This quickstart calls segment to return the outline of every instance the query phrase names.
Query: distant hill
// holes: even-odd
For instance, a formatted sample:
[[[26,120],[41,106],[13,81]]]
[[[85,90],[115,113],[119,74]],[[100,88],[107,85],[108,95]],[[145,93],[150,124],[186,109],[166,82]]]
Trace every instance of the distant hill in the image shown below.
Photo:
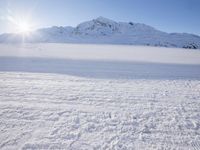
[[[185,33],[168,33],[160,31],[150,26],[143,24],[139,23],[127,22],[129,23],[123,22],[117,22],[103,17],[99,17],[92,20],[81,23],[76,27],[59,27],[55,26],[48,28],[43,28],[32,32],[28,35],[10,33],[0,34],[0,43],[20,42],[33,42],[68,43],[90,43],[113,44],[119,44],[140,45],[156,46],[169,47],[174,47],[194,49],[200,49],[200,37],[196,35]]]

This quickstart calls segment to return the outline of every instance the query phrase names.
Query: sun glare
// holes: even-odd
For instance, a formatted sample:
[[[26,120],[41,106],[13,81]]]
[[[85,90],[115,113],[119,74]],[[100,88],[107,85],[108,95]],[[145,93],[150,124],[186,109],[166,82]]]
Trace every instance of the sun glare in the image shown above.
[[[30,23],[25,21],[20,21],[22,22],[18,22],[17,25],[17,31],[23,33],[27,33],[31,31],[31,24]]]
[[[7,18],[8,20],[14,28],[13,27],[14,31],[15,32],[25,34],[27,34],[31,32],[34,28],[34,25],[31,18],[29,17],[21,16],[17,16],[9,15]]]

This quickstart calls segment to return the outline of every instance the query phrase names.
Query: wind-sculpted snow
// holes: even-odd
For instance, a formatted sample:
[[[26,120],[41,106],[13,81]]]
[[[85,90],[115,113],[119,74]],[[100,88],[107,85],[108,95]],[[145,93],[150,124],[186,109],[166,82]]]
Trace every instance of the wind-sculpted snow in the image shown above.
[[[55,44],[29,44],[27,45],[0,45],[0,149],[5,150],[12,150],[21,149],[25,150],[42,149],[65,149],[63,150],[96,149],[178,149],[184,150],[193,149],[200,149],[200,66],[199,51],[192,50],[126,46],[96,45],[77,45]]]
[[[72,76],[53,74],[29,73],[17,73],[1,72],[0,75],[0,109],[0,132],[0,148],[3,149],[96,149],[191,149],[199,149],[200,143],[200,130],[199,126],[200,122],[200,81],[184,80],[125,80],[95,79],[83,78]]]
[[[81,23],[75,27],[56,27],[56,26],[48,28],[44,28],[34,31],[27,35],[21,34],[6,34],[0,35],[0,43],[18,43],[22,42],[31,43],[42,43],[40,42],[49,43],[88,43],[109,44],[114,44],[137,45],[142,45],[162,47],[175,47],[193,49],[200,49],[200,37],[196,35],[184,33],[168,33],[160,31],[150,26],[144,24],[138,23],[128,22],[130,23],[122,22],[118,22],[102,17],[98,17],[98,18],[88,21]]]

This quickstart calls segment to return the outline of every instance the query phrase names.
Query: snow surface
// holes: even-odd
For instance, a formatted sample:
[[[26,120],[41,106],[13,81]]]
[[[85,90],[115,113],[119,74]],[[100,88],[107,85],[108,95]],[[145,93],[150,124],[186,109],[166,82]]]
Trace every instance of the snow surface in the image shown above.
[[[186,149],[200,149],[200,58],[200,51],[180,49],[160,48],[127,46],[95,45],[51,44],[36,44],[8,45],[2,44],[0,50],[0,149],[25,149],[121,149]]]
[[[162,47],[176,47],[183,48],[200,49],[200,37],[196,35],[184,33],[168,33],[160,31],[150,26],[143,24],[139,23],[135,23],[129,22],[130,23],[122,22],[118,22],[102,17],[98,17],[98,18],[88,21],[81,23],[75,27],[59,27],[55,26],[53,27],[40,29],[33,32],[27,35],[19,34],[4,34],[0,35],[0,43],[21,42],[52,43],[88,43],[115,44],[138,45],[144,45]]]

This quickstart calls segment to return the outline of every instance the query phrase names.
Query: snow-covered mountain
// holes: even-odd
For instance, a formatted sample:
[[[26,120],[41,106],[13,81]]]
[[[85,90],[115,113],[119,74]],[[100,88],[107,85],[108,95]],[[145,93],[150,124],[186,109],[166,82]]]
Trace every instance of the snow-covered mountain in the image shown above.
[[[193,48],[200,48],[200,37],[196,35],[184,33],[168,33],[160,31],[150,26],[144,24],[131,22],[127,23],[123,22],[116,22],[112,20],[101,17],[79,24],[77,27],[59,27],[55,26],[50,28],[45,28],[39,29],[26,36],[21,34],[4,34],[0,35],[0,43],[7,42],[22,42],[20,41],[29,42],[47,42],[70,43],[95,43],[116,44],[121,44],[144,45],[157,46],[170,47]]]

